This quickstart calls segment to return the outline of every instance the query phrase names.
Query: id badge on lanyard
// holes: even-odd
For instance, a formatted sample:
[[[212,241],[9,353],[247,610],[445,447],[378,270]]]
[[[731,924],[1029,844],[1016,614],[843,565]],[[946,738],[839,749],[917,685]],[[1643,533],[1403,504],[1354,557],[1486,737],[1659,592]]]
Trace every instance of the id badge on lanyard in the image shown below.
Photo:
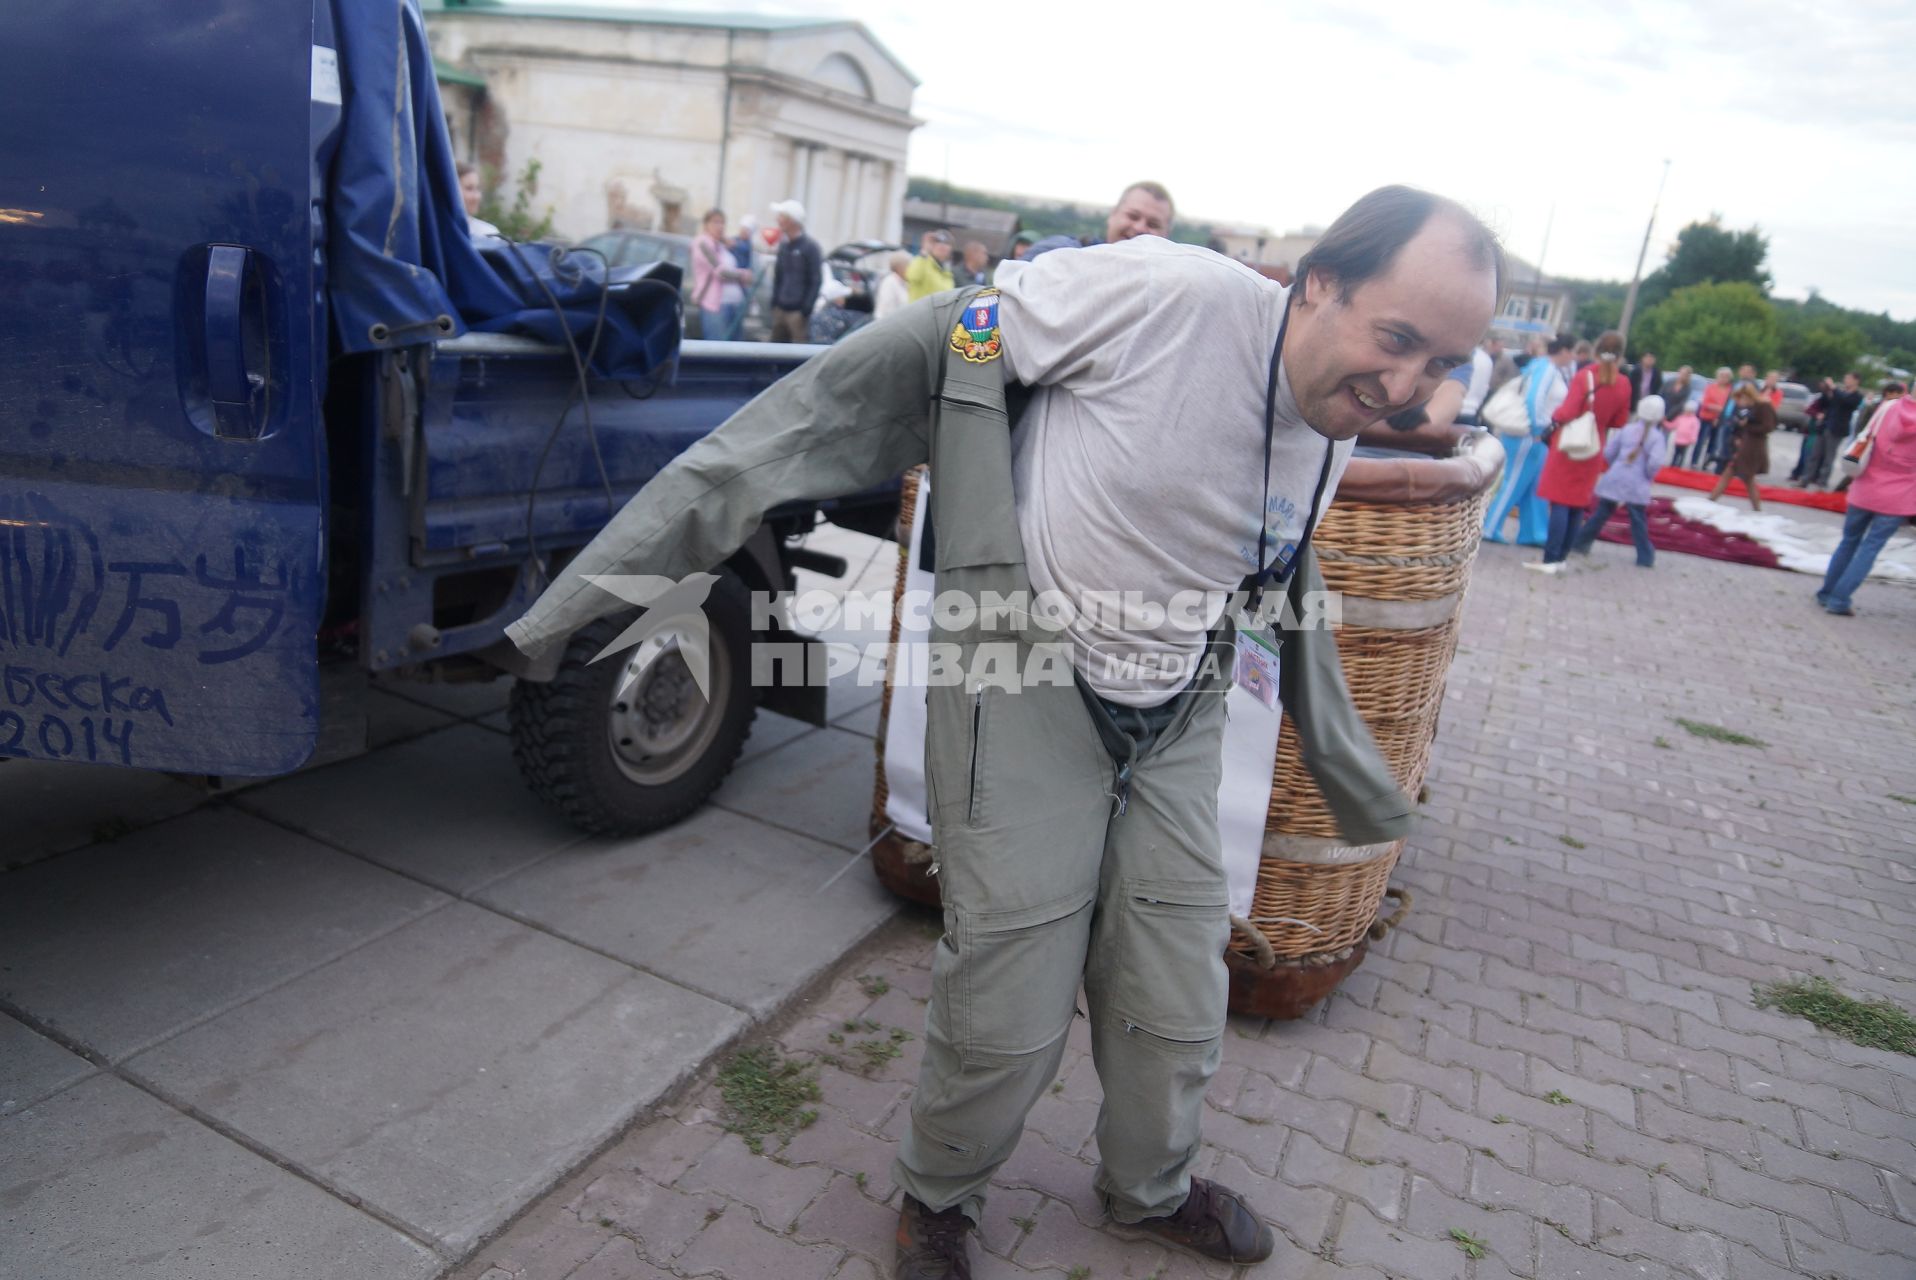
[[[1234,682],[1268,710],[1275,711],[1279,708],[1280,658],[1274,633],[1267,625],[1252,629],[1238,630],[1235,639]]]
[[[1323,462],[1309,506],[1304,513],[1304,529],[1298,542],[1281,545],[1274,559],[1268,559],[1269,472],[1274,448],[1276,396],[1279,384],[1280,363],[1289,317],[1288,296],[1270,362],[1267,390],[1263,496],[1258,514],[1259,524],[1256,573],[1253,578],[1248,606],[1254,619],[1261,608],[1263,590],[1268,582],[1287,587],[1311,541],[1334,459],[1334,442],[1326,440]],[[1278,710],[1279,647],[1273,624],[1258,619],[1253,626],[1238,630],[1235,643],[1234,681],[1268,710]]]

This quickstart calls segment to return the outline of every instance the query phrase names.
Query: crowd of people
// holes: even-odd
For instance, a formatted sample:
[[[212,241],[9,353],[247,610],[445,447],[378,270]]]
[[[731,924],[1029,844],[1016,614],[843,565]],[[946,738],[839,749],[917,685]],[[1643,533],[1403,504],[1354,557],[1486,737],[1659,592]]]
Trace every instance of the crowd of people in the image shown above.
[[[1571,552],[1586,553],[1619,506],[1627,514],[1638,567],[1654,567],[1647,513],[1655,477],[1664,465],[1718,473],[1710,498],[1719,501],[1740,480],[1753,510],[1763,509],[1758,485],[1770,468],[1769,446],[1785,396],[1782,370],[1720,366],[1706,382],[1688,364],[1666,373],[1652,351],[1626,366],[1622,336],[1611,330],[1592,342],[1566,334],[1532,338],[1523,354],[1510,353],[1495,335],[1486,336],[1468,362],[1451,371],[1428,401],[1389,419],[1398,428],[1455,422],[1496,429],[1506,449],[1505,475],[1484,516],[1484,539],[1541,548],[1541,556],[1524,567],[1552,575],[1567,571]],[[1804,438],[1787,483],[1807,489],[1849,490],[1844,531],[1816,600],[1835,615],[1853,613],[1852,596],[1895,530],[1916,514],[1916,412],[1896,380],[1867,393],[1853,371],[1838,379],[1824,378],[1805,408]],[[984,243],[959,244],[948,229],[924,232],[916,253],[894,250],[870,295],[860,298],[826,269],[820,245],[806,231],[804,206],[790,198],[773,205],[770,335],[772,341],[829,343],[914,301],[954,288],[990,284],[995,271]],[[729,235],[723,210],[708,211],[692,246],[690,297],[704,338],[738,338],[759,272],[756,219],[747,214]],[[1128,186],[1110,212],[1102,239],[1017,234],[1007,256],[1020,261],[1059,249],[1170,233],[1176,209],[1168,191],[1154,182]],[[497,233],[477,219],[478,175],[461,166],[462,189],[476,234]]]
[[[1565,335],[1535,340],[1522,359],[1506,357],[1494,340],[1479,346],[1472,365],[1455,372],[1457,420],[1497,429],[1507,452],[1504,478],[1486,511],[1483,530],[1486,541],[1509,542],[1508,521],[1518,520],[1514,541],[1543,551],[1524,567],[1553,576],[1567,571],[1571,552],[1586,553],[1619,506],[1627,512],[1638,567],[1654,567],[1647,509],[1659,470],[1666,465],[1719,474],[1709,497],[1719,501],[1740,481],[1754,511],[1763,509],[1759,484],[1770,468],[1769,444],[1785,397],[1780,370],[1759,378],[1753,365],[1718,368],[1709,382],[1699,382],[1689,365],[1666,375],[1647,351],[1633,367],[1623,364],[1623,338],[1612,330],[1592,344]],[[1901,382],[1889,381],[1866,398],[1857,373],[1823,381],[1806,407],[1804,438],[1788,482],[1805,489],[1848,490],[1844,531],[1816,599],[1829,613],[1853,614],[1852,597],[1895,530],[1916,514],[1916,414]],[[1443,387],[1426,411],[1440,405]]]
[[[819,243],[806,232],[803,203],[791,198],[771,206],[775,224],[761,237],[773,250],[770,266],[760,261],[759,222],[748,214],[729,233],[723,209],[708,210],[690,249],[689,310],[696,313],[698,337],[727,340],[745,336],[745,323],[756,289],[769,273],[770,341],[830,343],[914,301],[957,287],[990,285],[997,269],[987,245],[975,239],[960,243],[949,229],[924,232],[915,253],[900,248],[889,253],[876,280],[847,283],[828,269]],[[1126,240],[1139,235],[1168,236],[1175,210],[1169,193],[1156,182],[1140,182],[1126,189],[1108,216],[1104,236],[1086,240],[1021,231],[1010,240],[1007,260],[1024,260],[1055,249]],[[475,174],[467,194],[468,210],[477,229],[478,182]]]

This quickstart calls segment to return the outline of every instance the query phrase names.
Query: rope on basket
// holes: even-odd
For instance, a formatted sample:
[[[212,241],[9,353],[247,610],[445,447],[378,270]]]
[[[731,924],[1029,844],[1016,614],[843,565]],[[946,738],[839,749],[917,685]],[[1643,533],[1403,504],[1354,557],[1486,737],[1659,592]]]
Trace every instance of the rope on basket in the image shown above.
[[[1394,928],[1401,924],[1411,907],[1412,895],[1408,888],[1393,887],[1386,889],[1384,896],[1398,898],[1399,905],[1389,918],[1376,920],[1370,926],[1366,934],[1372,940],[1381,940]]]
[[[1244,917],[1233,914],[1229,918],[1232,930],[1237,933],[1252,947],[1254,954],[1253,958],[1260,968],[1270,971],[1276,967],[1277,958],[1270,942],[1262,933]]]
[[[1409,556],[1345,553],[1331,547],[1314,548],[1323,562],[1330,563],[1348,563],[1406,568],[1423,567],[1451,567],[1469,562],[1474,556],[1474,551],[1470,554],[1459,553],[1435,556]]]

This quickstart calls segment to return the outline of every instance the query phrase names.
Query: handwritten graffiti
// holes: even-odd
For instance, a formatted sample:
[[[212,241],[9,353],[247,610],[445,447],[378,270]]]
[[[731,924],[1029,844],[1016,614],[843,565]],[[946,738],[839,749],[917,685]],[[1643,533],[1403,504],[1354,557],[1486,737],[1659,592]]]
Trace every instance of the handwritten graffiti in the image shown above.
[[[105,672],[77,674],[41,670],[23,665],[6,665],[0,675],[0,756],[33,757],[133,763],[132,743],[135,729],[147,718],[171,727],[174,721],[163,691]]]
[[[18,649],[40,649],[65,657],[74,639],[88,629],[106,588],[106,570],[97,537],[84,522],[69,517],[42,495],[30,493],[11,500],[0,494],[0,645]]]
[[[23,500],[0,497],[0,649],[40,650],[65,658],[77,638],[90,634],[97,620],[113,619],[98,646],[108,654],[131,642],[156,650],[190,652],[200,665],[218,665],[239,661],[259,651],[276,638],[289,606],[290,575],[283,560],[264,565],[261,555],[242,546],[232,547],[230,572],[223,560],[200,553],[190,567],[176,559],[104,560],[98,538],[86,522],[62,512],[42,495],[27,493]]]

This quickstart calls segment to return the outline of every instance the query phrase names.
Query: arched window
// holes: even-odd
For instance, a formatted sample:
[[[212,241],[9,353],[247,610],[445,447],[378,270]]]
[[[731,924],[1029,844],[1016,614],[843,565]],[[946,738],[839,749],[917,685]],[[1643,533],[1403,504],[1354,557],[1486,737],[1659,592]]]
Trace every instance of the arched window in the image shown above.
[[[843,52],[835,52],[821,61],[815,69],[811,78],[827,87],[870,100],[874,95],[870,80],[861,65],[853,58]]]

